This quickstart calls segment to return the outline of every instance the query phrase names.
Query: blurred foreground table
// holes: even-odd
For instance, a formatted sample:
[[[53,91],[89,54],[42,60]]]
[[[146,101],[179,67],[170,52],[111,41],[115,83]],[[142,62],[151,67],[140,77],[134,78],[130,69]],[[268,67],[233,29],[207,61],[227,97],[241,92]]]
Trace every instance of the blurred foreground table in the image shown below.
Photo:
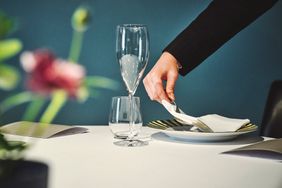
[[[185,188],[189,187],[208,188],[240,188],[249,188],[253,187],[260,188],[277,188],[282,187],[282,163],[273,160],[225,154],[220,153],[249,144],[236,140],[227,142],[207,143],[200,143],[186,142],[180,143],[172,142],[168,142],[152,139],[148,146],[140,147],[120,147],[113,144],[114,140],[108,126],[87,126],[89,133],[64,136],[45,139],[41,139],[21,138],[33,144],[27,154],[27,158],[45,162],[50,166],[49,188],[146,188],[144,187],[153,188]],[[146,134],[154,133],[157,131],[150,128],[144,127],[142,131]]]

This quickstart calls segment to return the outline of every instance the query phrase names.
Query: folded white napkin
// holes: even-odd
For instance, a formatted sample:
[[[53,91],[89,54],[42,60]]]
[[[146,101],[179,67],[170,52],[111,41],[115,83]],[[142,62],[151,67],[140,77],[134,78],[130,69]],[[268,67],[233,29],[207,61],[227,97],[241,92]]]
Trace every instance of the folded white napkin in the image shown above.
[[[249,119],[241,119],[229,118],[215,114],[211,114],[202,116],[200,117],[196,117],[190,116],[184,113],[180,113],[176,112],[176,106],[164,100],[162,102],[163,105],[168,111],[170,113],[176,118],[186,123],[186,124],[193,125],[198,127],[199,122],[201,122],[212,130],[212,132],[234,132],[241,128],[243,126],[251,122],[250,121]]]
[[[234,132],[241,128],[243,126],[251,122],[250,121],[249,119],[241,119],[229,118],[215,114],[210,114],[208,115],[202,116],[198,118],[198,119],[206,125],[214,131],[212,132]]]

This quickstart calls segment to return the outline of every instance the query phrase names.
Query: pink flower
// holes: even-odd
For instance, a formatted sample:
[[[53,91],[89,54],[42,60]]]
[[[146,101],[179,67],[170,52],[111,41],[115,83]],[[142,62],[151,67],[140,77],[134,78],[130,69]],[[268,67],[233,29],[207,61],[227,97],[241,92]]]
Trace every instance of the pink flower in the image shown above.
[[[57,59],[53,53],[47,50],[39,50],[32,52],[24,52],[21,56],[21,63],[24,69],[29,75],[27,81],[27,87],[34,92],[46,95],[51,93],[52,91],[60,89],[64,90],[71,96],[76,96],[79,88],[81,87],[85,74],[84,68],[80,65],[69,62],[65,60]]]

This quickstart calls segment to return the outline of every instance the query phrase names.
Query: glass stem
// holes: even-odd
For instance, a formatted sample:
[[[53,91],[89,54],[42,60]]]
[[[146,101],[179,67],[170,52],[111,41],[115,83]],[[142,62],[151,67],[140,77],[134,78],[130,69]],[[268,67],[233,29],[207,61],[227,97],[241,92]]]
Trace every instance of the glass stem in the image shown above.
[[[134,108],[133,95],[131,92],[129,95],[129,100],[130,106],[129,111],[130,109],[129,114],[129,132],[130,130],[128,138],[130,140],[132,140],[133,136],[134,137],[133,133],[134,135],[133,130],[133,126],[134,122],[133,117],[134,110],[133,110]]]

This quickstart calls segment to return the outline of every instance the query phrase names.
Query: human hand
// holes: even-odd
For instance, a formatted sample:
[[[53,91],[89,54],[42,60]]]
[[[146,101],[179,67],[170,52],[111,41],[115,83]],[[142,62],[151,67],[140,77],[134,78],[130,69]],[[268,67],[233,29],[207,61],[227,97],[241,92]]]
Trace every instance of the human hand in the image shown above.
[[[171,101],[175,100],[174,90],[176,81],[178,77],[178,64],[176,59],[170,53],[166,52],[164,52],[151,70],[146,76],[143,80],[143,83],[146,90],[151,100],[155,100],[161,103],[162,100]]]

